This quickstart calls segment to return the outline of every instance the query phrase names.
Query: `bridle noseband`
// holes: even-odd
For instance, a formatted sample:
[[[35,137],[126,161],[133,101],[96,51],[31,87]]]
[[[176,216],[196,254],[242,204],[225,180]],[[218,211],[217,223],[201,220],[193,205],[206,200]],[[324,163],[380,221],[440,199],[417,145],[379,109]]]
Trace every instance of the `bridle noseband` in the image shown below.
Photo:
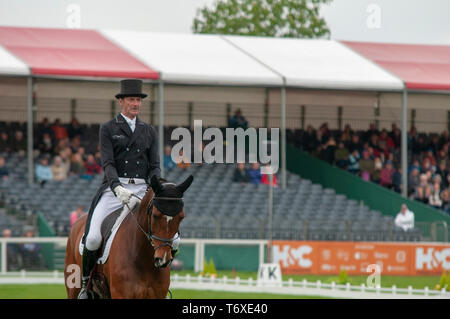
[[[179,237],[179,231],[171,238],[163,238],[153,234],[151,230],[151,221],[152,209],[155,203],[155,199],[156,200],[183,201],[183,198],[162,197],[158,197],[154,195],[149,204],[147,209],[148,229],[148,233],[142,228],[132,210],[127,204],[126,204],[130,211],[130,212],[134,217],[138,226],[152,246],[155,251],[161,248],[167,246],[172,246],[173,241]],[[157,240],[163,243],[155,247],[153,242],[153,240]],[[132,195],[141,201],[143,200],[133,193]],[[162,212],[164,216],[167,215]]]

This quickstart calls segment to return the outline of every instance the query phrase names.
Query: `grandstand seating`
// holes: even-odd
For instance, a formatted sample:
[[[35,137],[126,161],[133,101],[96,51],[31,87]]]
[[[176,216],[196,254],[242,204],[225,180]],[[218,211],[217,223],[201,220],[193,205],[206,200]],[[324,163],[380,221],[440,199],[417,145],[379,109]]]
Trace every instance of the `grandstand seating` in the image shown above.
[[[299,240],[334,240],[379,241],[395,240],[400,241],[421,241],[421,234],[418,228],[407,232],[394,228],[393,216],[386,216],[342,195],[336,193],[331,189],[324,189],[319,185],[288,172],[287,177],[287,189],[274,188],[273,217],[272,221],[273,239]],[[269,235],[268,185],[261,185],[233,183],[232,177],[235,166],[231,164],[204,164],[199,166],[195,165],[186,170],[176,168],[166,173],[165,179],[179,183],[191,173],[195,176],[194,182],[184,196],[186,216],[180,229],[183,238],[219,238],[266,239]],[[92,182],[73,176],[61,182],[50,181],[42,188],[37,183],[30,187],[27,182],[26,173],[26,160],[15,155],[9,155],[6,162],[11,174],[9,180],[0,182],[0,193],[3,199],[23,211],[41,212],[58,235],[67,236],[70,229],[69,220],[69,213],[81,204],[88,208],[93,197],[102,180],[102,175],[95,176]],[[0,228],[14,226],[16,236],[23,224],[4,214],[0,214]]]

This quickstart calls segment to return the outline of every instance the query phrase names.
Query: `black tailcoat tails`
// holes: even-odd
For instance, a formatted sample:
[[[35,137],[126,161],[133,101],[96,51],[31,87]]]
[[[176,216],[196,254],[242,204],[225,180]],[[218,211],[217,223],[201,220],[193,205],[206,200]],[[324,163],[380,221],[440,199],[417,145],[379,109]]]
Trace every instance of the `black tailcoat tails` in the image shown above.
[[[120,185],[119,177],[145,179],[148,185],[153,174],[160,178],[160,164],[158,150],[158,141],[156,131],[152,126],[140,121],[137,116],[135,130],[133,133],[128,124],[120,113],[114,119],[101,125],[100,130],[100,149],[102,166],[104,173],[104,179],[101,185],[93,199],[90,207],[85,229],[85,234],[88,233],[92,214],[105,189],[109,186],[114,193],[114,188]]]

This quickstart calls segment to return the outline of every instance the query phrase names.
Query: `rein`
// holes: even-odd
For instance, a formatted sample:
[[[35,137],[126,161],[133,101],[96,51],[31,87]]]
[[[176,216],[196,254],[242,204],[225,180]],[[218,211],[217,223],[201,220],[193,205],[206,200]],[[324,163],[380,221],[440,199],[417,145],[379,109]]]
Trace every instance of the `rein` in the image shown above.
[[[156,252],[156,250],[165,246],[171,246],[174,240],[176,240],[179,236],[179,232],[176,233],[174,237],[170,238],[163,238],[156,235],[152,234],[151,229],[151,222],[152,208],[154,204],[153,201],[158,199],[165,200],[181,201],[184,199],[181,198],[158,197],[154,195],[151,200],[149,205],[147,209],[148,229],[148,234],[139,223],[136,216],[127,204],[125,204],[134,218],[139,228],[143,233],[147,239],[154,248]],[[153,243],[152,239],[164,242],[156,247]],[[140,197],[134,194],[131,195],[142,201]]]

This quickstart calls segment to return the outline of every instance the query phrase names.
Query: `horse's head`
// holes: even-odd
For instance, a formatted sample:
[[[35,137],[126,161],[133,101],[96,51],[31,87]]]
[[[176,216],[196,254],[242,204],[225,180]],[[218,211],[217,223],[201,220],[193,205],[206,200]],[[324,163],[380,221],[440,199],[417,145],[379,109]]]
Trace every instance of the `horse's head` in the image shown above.
[[[178,185],[168,182],[162,182],[154,175],[151,180],[151,185],[154,195],[150,203],[149,209],[150,217],[150,229],[151,243],[154,248],[154,263],[156,268],[164,268],[171,264],[173,258],[171,249],[173,241],[177,238],[180,223],[185,215],[183,207],[183,194],[191,184],[194,176],[190,175],[185,181]]]

